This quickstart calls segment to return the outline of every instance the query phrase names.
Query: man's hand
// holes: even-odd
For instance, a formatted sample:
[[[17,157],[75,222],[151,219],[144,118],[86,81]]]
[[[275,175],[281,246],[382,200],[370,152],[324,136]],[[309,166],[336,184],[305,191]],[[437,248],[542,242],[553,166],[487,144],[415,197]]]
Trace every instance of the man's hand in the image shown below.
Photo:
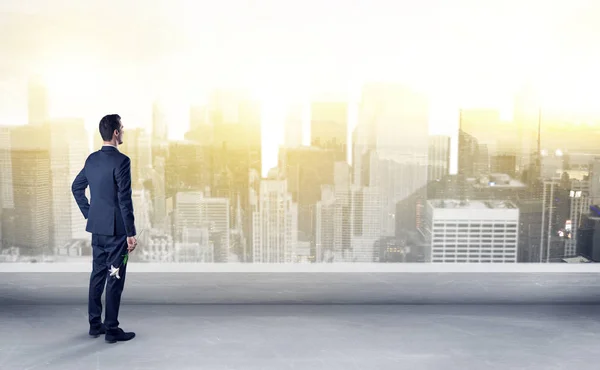
[[[128,252],[132,252],[136,247],[137,245],[137,241],[136,236],[131,236],[133,237],[127,237],[128,251]]]

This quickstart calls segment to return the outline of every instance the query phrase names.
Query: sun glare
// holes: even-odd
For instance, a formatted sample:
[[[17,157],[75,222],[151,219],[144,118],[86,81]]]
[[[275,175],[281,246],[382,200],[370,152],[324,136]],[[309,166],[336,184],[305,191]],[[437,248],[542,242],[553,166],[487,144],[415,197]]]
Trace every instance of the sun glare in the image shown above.
[[[93,67],[82,62],[78,62],[74,60],[65,59],[48,63],[41,76],[49,92],[50,98],[57,104],[51,104],[52,108],[51,112],[57,109],[60,112],[54,112],[60,114],[62,110],[60,106],[67,101],[71,109],[76,113],[81,114],[87,108],[89,108],[98,92],[102,92],[104,87],[100,78],[101,70]]]

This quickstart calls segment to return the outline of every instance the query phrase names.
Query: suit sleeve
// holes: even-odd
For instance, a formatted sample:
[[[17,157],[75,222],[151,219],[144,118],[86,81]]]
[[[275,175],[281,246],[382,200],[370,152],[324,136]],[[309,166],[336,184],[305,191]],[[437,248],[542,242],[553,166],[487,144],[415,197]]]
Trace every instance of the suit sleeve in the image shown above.
[[[128,237],[135,236],[136,232],[134,221],[134,212],[132,199],[131,178],[131,161],[127,156],[115,171],[115,176],[117,187],[119,205],[125,226],[126,232]]]
[[[88,185],[88,181],[85,174],[85,166],[78,174],[74,180],[72,184],[72,193],[78,206],[84,217],[86,219],[88,218],[89,210],[90,206],[89,201],[85,194],[85,191]]]

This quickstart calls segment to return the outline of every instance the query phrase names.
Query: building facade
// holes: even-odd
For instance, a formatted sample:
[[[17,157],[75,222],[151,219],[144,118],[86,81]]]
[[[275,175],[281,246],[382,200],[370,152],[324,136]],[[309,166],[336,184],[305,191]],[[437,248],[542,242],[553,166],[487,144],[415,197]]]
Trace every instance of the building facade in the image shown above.
[[[463,202],[455,200],[441,199],[427,201],[426,222],[427,238],[431,246],[431,262],[437,263],[517,263],[519,223],[519,210],[513,203],[506,201],[481,201]]]
[[[292,201],[292,197],[287,188],[287,180],[270,179],[261,181],[257,202],[253,216],[252,250],[254,263],[289,263],[294,261],[298,242],[298,205]]]

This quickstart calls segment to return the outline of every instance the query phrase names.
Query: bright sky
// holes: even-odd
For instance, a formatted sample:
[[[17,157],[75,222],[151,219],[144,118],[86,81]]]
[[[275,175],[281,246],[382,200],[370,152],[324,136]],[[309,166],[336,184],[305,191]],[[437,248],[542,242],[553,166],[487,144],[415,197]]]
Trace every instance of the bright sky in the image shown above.
[[[283,118],[287,104],[296,101],[307,102],[312,94],[330,93],[356,101],[361,83],[372,80],[399,81],[427,90],[432,98],[431,133],[453,134],[456,129],[458,107],[496,107],[510,117],[513,92],[526,82],[532,83],[543,93],[544,105],[559,110],[598,111],[600,73],[597,67],[600,61],[600,3],[596,0],[389,0],[351,1],[339,0],[223,0],[207,2],[174,0],[98,1],[5,0],[0,3],[0,49],[6,57],[0,58],[0,124],[22,124],[27,120],[26,79],[33,73],[41,73],[47,80],[52,97],[51,116],[84,117],[89,128],[94,130],[100,117],[109,112],[119,112],[129,126],[150,127],[151,104],[154,99],[162,99],[172,123],[172,138],[182,137],[187,128],[189,103],[200,102],[213,86],[249,87],[264,103],[265,169],[276,163],[276,143],[281,142]]]

